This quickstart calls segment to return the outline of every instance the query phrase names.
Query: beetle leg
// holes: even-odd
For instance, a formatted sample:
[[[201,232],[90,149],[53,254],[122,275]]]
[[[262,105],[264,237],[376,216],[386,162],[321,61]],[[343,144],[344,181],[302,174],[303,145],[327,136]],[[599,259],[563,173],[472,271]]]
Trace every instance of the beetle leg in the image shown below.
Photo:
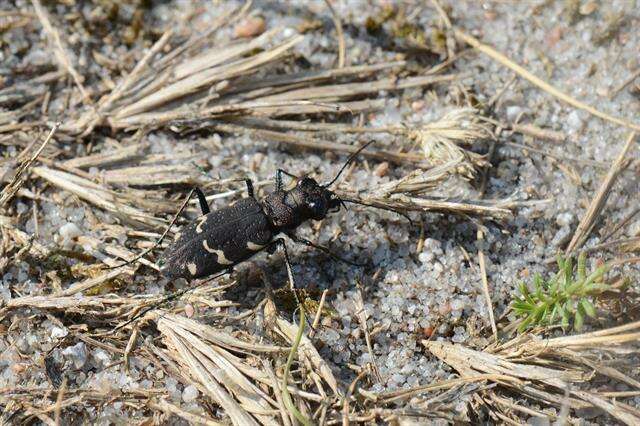
[[[284,254],[285,262],[290,288],[294,296],[299,309],[304,309],[304,306],[299,298],[298,294],[288,253],[286,246],[285,240],[282,238],[278,238],[271,243],[266,249],[272,254],[274,249],[281,248]],[[311,329],[315,331],[312,325],[307,317],[307,323]]]
[[[250,198],[255,198],[254,195],[254,190],[253,183],[251,179],[246,178],[244,180],[247,187],[247,191]]]
[[[170,230],[176,222],[181,213],[183,212],[195,192],[202,195],[201,202],[201,208],[202,206],[202,200],[204,200],[204,204],[208,212],[208,206],[202,192],[199,188],[195,187],[189,194],[176,214],[175,214],[170,223],[158,240],[150,247],[145,250],[131,259],[126,261],[125,262],[115,266],[109,267],[106,269],[114,269],[122,267],[133,263],[137,261],[153,250],[160,245]]]
[[[361,267],[366,266],[366,264],[357,263],[346,259],[334,253],[329,249],[323,246],[314,243],[304,238],[298,236],[292,233],[285,234],[295,242],[303,244],[321,251],[338,261],[354,266]]]
[[[285,240],[283,238],[279,238],[275,240],[275,245],[282,249],[284,256],[285,260],[285,264],[288,276],[289,284],[291,289],[297,297],[296,287],[290,260],[286,246]]]
[[[289,283],[290,288],[294,295],[297,303],[300,307],[304,306],[301,303],[297,293],[296,287],[290,260],[286,246],[285,240],[282,238],[277,238],[268,245],[266,249],[270,254],[274,253],[276,249],[280,248],[284,254],[285,262]]]
[[[200,188],[194,186],[194,190],[198,198],[201,210],[203,215],[210,213],[210,209],[208,203],[204,194]]]
[[[298,177],[282,169],[278,169],[277,168],[275,182],[276,180],[276,190],[282,190],[282,174],[284,174],[294,179],[298,179]]]

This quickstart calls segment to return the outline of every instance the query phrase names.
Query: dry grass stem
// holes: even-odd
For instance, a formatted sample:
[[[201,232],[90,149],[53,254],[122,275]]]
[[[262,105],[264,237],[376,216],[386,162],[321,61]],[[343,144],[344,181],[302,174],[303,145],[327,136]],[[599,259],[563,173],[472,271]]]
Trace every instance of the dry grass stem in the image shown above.
[[[516,391],[519,395],[526,395],[532,399],[546,404],[560,406],[564,401],[573,409],[589,407],[599,408],[625,424],[635,424],[640,421],[639,417],[623,409],[615,408],[614,404],[605,398],[585,391],[571,385],[583,382],[590,379],[576,366],[569,367],[566,363],[562,364],[545,363],[545,367],[531,364],[531,358],[526,364],[508,360],[507,354],[494,354],[472,350],[463,346],[444,342],[422,341],[426,348],[443,361],[455,368],[464,377],[469,377],[479,373],[508,375],[515,380],[496,380],[500,387]],[[570,397],[565,400],[562,396],[568,388]],[[515,347],[512,351],[518,352],[523,348]]]
[[[639,68],[632,72],[630,76],[625,80],[617,87],[612,90],[608,95],[609,99],[613,99],[626,87],[633,82],[636,78],[640,77],[640,68]]]
[[[623,148],[618,156],[611,166],[601,185],[589,206],[585,214],[579,224],[570,242],[565,251],[565,254],[569,254],[579,247],[585,242],[592,230],[597,218],[601,213],[613,186],[628,160],[627,155],[635,141],[636,136],[635,132],[631,132],[625,143]]]
[[[0,207],[4,207],[7,202],[12,199],[15,194],[23,184],[26,177],[31,167],[36,160],[50,141],[60,125],[60,123],[56,123],[52,128],[47,136],[40,146],[27,161],[26,161],[17,169],[11,182],[5,186],[0,194]]]
[[[153,227],[162,225],[163,222],[137,208],[124,204],[116,193],[106,189],[102,186],[77,176],[64,172],[44,167],[37,167],[32,170],[36,175],[46,180],[52,184],[72,193],[98,207],[110,212],[126,221]]]
[[[54,53],[56,58],[62,67],[70,74],[81,93],[84,101],[86,105],[91,105],[92,102],[90,97],[83,85],[83,79],[73,65],[74,61],[72,54],[64,44],[59,33],[54,27],[48,13],[39,0],[32,0],[35,11],[53,47]]]
[[[338,41],[338,59],[337,68],[342,68],[345,66],[346,58],[346,48],[343,30],[341,21],[339,16],[333,7],[329,0],[325,0],[325,4],[330,11],[335,28]]]
[[[484,253],[483,249],[478,249],[478,260],[481,277],[483,295],[484,295],[489,315],[490,323],[494,339],[497,343],[498,337],[497,329],[495,321],[493,305],[491,297],[486,269],[486,265]],[[479,228],[477,232],[477,237],[478,241],[484,240],[484,232]]]
[[[512,131],[544,140],[548,140],[559,143],[564,142],[568,139],[566,134],[562,132],[555,130],[545,128],[541,128],[532,124],[524,124],[514,123],[509,126]]]
[[[459,39],[492,58],[501,64],[507,67],[536,86],[560,100],[574,107],[585,111],[597,117],[602,119],[636,131],[640,131],[640,124],[632,123],[601,111],[574,98],[566,94],[560,90],[534,75],[524,68],[511,60],[506,56],[488,45],[482,43],[477,39],[459,29],[454,29],[455,35]]]

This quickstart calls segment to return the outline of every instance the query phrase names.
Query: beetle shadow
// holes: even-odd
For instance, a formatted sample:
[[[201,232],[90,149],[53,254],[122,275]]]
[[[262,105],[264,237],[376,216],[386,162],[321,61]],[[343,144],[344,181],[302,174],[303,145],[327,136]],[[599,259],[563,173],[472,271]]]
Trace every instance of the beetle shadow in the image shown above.
[[[225,298],[239,305],[244,309],[251,309],[261,302],[265,297],[270,296],[274,299],[278,308],[291,315],[297,308],[297,304],[293,295],[289,289],[289,285],[284,256],[278,253],[262,257],[258,257],[238,265],[235,269],[232,276],[237,281],[236,285],[226,291]],[[307,249],[296,250],[289,255],[296,288],[317,302],[326,288],[331,294],[340,291],[353,282],[353,277],[360,275],[372,275],[375,271],[374,264],[368,263],[363,266],[356,266],[341,262],[318,250],[311,248]],[[359,253],[359,257],[366,259],[372,259],[373,251],[364,247]],[[337,281],[343,284],[336,288]],[[360,260],[348,258],[356,263]],[[305,247],[298,243],[297,247]]]

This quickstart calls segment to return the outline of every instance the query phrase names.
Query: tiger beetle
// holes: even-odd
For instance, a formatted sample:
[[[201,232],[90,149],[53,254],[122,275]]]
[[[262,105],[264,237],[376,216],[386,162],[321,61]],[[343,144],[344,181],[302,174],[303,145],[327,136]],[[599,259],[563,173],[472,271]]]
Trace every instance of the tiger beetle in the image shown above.
[[[275,178],[275,191],[260,200],[255,197],[252,181],[246,178],[248,196],[216,211],[211,211],[203,193],[199,188],[194,188],[203,215],[176,234],[174,242],[164,251],[158,262],[161,271],[165,277],[191,279],[208,277],[219,272],[230,272],[234,266],[265,250],[272,254],[278,247],[283,251],[290,287],[295,289],[291,265],[285,241],[279,234],[284,234],[294,241],[322,251],[337,260],[354,265],[362,266],[344,259],[327,249],[295,234],[295,229],[308,220],[322,220],[330,213],[337,212],[347,202],[392,211],[410,220],[407,215],[390,208],[375,206],[356,200],[339,196],[329,189],[358,154],[374,141],[370,141],[351,155],[332,180],[324,185],[307,176],[300,178],[282,169],[277,170]],[[282,174],[297,180],[295,187],[287,190],[283,187]]]

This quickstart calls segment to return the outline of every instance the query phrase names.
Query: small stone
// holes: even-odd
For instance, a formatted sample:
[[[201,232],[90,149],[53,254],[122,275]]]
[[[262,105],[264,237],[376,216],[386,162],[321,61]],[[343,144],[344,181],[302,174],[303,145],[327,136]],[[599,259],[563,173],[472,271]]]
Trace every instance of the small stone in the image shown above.
[[[64,337],[68,335],[68,330],[65,328],[57,327],[55,326],[51,328],[51,330],[50,334],[52,338],[56,339]]]
[[[484,16],[487,21],[494,21],[497,17],[498,16],[496,11],[492,10],[487,10],[484,12]]]
[[[589,15],[598,9],[598,2],[595,0],[589,0],[588,2],[580,6],[579,13],[584,16]]]
[[[421,100],[417,100],[412,102],[411,105],[412,110],[415,112],[421,111],[425,106],[425,102]]]
[[[575,132],[579,132],[583,127],[584,123],[582,119],[580,117],[579,112],[575,110],[568,114],[566,122],[570,129],[574,131]]]
[[[69,357],[72,361],[76,369],[82,368],[85,364],[87,359],[87,355],[85,346],[84,342],[80,342],[75,345],[66,348],[61,352],[65,357]]]
[[[450,313],[452,309],[450,304],[448,303],[443,303],[438,307],[438,311],[442,316],[447,315]]]
[[[387,162],[382,162],[375,168],[373,172],[375,176],[381,177],[385,176],[388,173],[389,169],[389,163]]]
[[[522,107],[514,105],[513,105],[506,108],[506,112],[507,118],[510,121],[515,121],[518,117],[523,111]]]
[[[433,253],[429,251],[423,251],[423,252],[419,254],[418,258],[421,263],[425,264],[430,262],[434,260],[435,257]]]
[[[14,373],[14,374],[18,375],[24,372],[29,366],[29,364],[25,363],[14,363],[16,364],[12,364],[11,368]]]
[[[422,333],[424,337],[429,338],[433,335],[434,329],[433,327],[430,326],[422,328]]]
[[[186,306],[185,304],[184,310],[185,316],[188,318],[192,318],[194,314],[195,311],[193,305],[189,304],[187,304]]]
[[[245,38],[254,37],[261,34],[265,31],[266,27],[265,20],[261,17],[251,17],[244,20],[237,25],[234,29],[234,33],[235,37],[240,38]]]
[[[93,357],[97,364],[103,367],[111,363],[111,356],[106,350],[102,349],[96,349],[93,353]]]
[[[60,227],[59,232],[60,236],[65,240],[71,240],[83,234],[80,229],[76,224],[71,222],[67,222],[66,224]]]
[[[574,218],[574,214],[570,212],[567,212],[559,214],[556,218],[556,222],[560,227],[568,226],[572,224]]]
[[[550,422],[548,418],[543,417],[531,416],[527,421],[527,425],[538,426],[549,426]]]
[[[562,37],[563,32],[563,28],[561,26],[557,26],[550,31],[549,31],[545,38],[546,44],[550,47],[554,47]]]
[[[182,393],[182,398],[185,403],[189,403],[193,402],[198,398],[199,394],[199,392],[195,386],[191,385],[190,385],[186,387],[185,388]]]
[[[625,233],[630,237],[640,236],[640,220],[639,220],[629,225],[627,232]]]

